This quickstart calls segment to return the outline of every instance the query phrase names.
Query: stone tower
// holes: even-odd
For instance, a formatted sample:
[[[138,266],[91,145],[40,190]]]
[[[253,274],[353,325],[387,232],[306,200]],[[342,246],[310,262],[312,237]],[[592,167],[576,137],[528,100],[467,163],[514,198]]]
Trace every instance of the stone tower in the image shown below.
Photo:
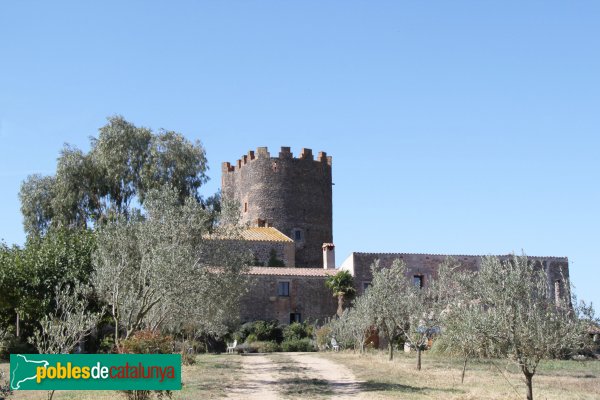
[[[323,259],[322,252],[323,243],[333,243],[332,230],[332,158],[324,152],[319,152],[315,160],[311,149],[303,149],[299,157],[295,158],[288,147],[282,147],[278,157],[272,157],[266,147],[259,147],[256,152],[251,151],[232,165],[228,162],[222,163],[222,197],[235,200],[241,205],[242,222],[247,223],[251,226],[273,226],[295,241],[296,253],[295,260],[296,266],[322,268]]]

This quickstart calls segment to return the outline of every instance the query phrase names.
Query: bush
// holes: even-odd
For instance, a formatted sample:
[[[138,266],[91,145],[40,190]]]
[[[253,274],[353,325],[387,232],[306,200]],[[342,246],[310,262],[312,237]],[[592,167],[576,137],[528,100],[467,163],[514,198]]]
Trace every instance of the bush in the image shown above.
[[[131,338],[121,341],[122,350],[125,353],[140,354],[170,354],[173,350],[173,342],[172,337],[163,335],[150,331],[141,331],[135,333]]]
[[[296,340],[313,337],[312,336],[315,327],[305,322],[302,323],[294,322],[284,328],[283,335],[285,341]]]
[[[275,341],[280,344],[283,340],[283,332],[277,321],[256,321],[254,324],[254,333],[259,341]]]
[[[251,344],[252,343],[258,341],[258,340],[257,336],[253,333],[252,333],[248,335],[245,341],[245,343]]]
[[[280,351],[280,347],[278,343],[274,341],[257,341],[250,344],[250,347],[256,351],[252,351],[254,352],[263,353],[270,353]]]
[[[38,353],[33,346],[27,342],[20,339],[11,334],[7,334],[2,342],[0,342],[0,358],[8,360],[10,358],[10,354],[25,354]]]
[[[283,341],[281,345],[282,350],[286,352],[312,352],[317,350],[315,347],[314,343],[311,339],[307,338],[301,339],[295,339]]]
[[[321,349],[325,349],[330,343],[332,335],[332,330],[330,326],[329,325],[325,325],[315,331],[316,342],[317,346]]]
[[[254,341],[274,341],[280,344],[283,340],[283,329],[279,326],[277,321],[256,321],[243,324],[232,336],[240,343],[247,342],[245,343],[250,343]]]

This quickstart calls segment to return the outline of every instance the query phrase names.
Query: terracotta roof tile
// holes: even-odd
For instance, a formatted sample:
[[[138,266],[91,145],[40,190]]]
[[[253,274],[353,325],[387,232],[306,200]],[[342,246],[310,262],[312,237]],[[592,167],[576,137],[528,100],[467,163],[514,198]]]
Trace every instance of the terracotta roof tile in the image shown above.
[[[281,232],[275,228],[271,227],[252,227],[245,230],[241,233],[242,239],[250,241],[259,241],[282,242],[293,242],[293,240],[285,235]]]
[[[250,275],[265,275],[288,276],[302,276],[325,277],[334,275],[339,271],[334,269],[312,268],[288,268],[266,267],[251,267],[248,273]]]

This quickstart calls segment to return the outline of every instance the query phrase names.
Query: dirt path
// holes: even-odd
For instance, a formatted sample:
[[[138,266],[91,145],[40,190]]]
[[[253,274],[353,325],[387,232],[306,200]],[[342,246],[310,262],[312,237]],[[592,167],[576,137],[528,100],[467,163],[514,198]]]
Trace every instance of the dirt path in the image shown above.
[[[348,368],[333,361],[322,358],[312,353],[280,353],[271,355],[243,356],[243,373],[239,383],[227,397],[233,399],[254,399],[307,398],[329,398],[338,400],[351,399],[367,399],[366,395],[360,391],[360,383]]]
[[[360,388],[360,383],[352,372],[345,366],[330,360],[325,359],[310,353],[289,353],[288,356],[296,363],[309,371],[309,374],[314,376],[314,378],[326,380],[333,393],[331,399],[366,399]]]
[[[264,356],[246,356],[242,357],[243,375],[238,385],[228,394],[227,398],[234,399],[254,399],[275,400],[280,398],[277,391],[277,365],[271,360]]]

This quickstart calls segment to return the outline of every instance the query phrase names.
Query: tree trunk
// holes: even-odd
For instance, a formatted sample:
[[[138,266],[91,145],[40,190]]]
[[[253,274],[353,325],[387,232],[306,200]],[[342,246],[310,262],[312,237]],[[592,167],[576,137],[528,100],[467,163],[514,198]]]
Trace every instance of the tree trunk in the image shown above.
[[[533,400],[532,382],[533,374],[532,374],[528,372],[524,372],[525,374],[526,381],[527,387],[527,400]]]
[[[120,352],[119,343],[119,334],[118,319],[115,317],[113,317],[114,323],[115,323],[114,342],[116,348],[118,352]]]
[[[389,355],[389,361],[392,361],[393,359],[393,345],[392,341],[390,337],[388,337],[388,341]]]
[[[340,318],[341,317],[343,313],[344,297],[342,294],[338,295],[338,303],[337,314]]]
[[[421,371],[421,355],[422,349],[421,351],[421,346],[417,346],[417,370]]]
[[[19,338],[20,336],[20,318],[18,310],[16,313],[16,337]]]
[[[463,367],[461,381],[461,383],[464,383],[464,379],[467,365],[468,358],[466,356],[464,362]]]

